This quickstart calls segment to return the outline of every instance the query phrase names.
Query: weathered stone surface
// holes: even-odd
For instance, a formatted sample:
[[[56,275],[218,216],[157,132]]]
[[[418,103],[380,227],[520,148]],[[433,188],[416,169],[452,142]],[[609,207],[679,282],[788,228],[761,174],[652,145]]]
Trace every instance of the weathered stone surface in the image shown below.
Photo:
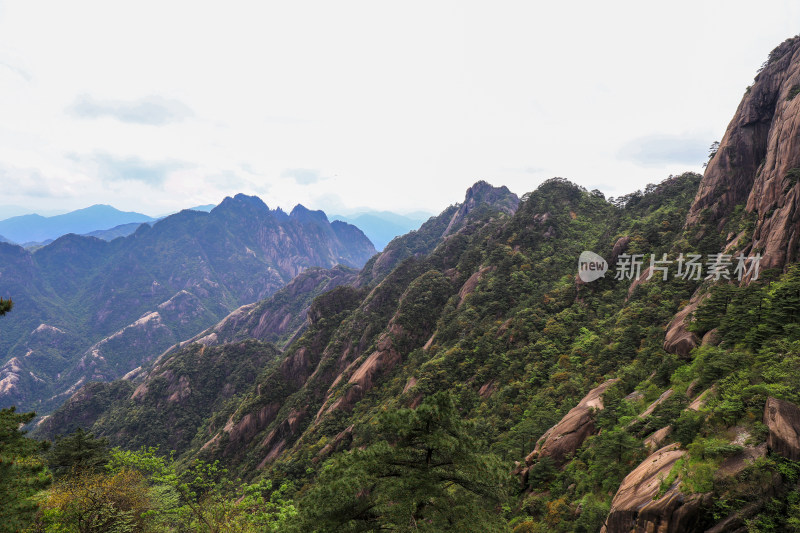
[[[458,210],[452,217],[443,235],[446,236],[454,233],[463,226],[468,214],[483,204],[488,204],[497,209],[510,215],[516,212],[520,199],[505,186],[498,187],[494,187],[484,181],[479,181],[467,190],[464,202],[460,205]]]
[[[561,465],[566,457],[573,454],[581,445],[586,438],[593,433],[595,428],[592,415],[592,410],[603,410],[602,395],[619,379],[611,379],[593,389],[554,426],[547,431],[538,441],[533,451],[525,459],[527,465],[531,465],[537,458],[550,457],[557,464]]]
[[[800,38],[796,37],[784,42],[771,53],[769,61],[744,96],[720,143],[719,149],[709,163],[687,218],[687,226],[697,225],[706,220],[717,222],[720,229],[736,205],[746,204],[746,211],[758,215],[752,242],[745,244],[744,251],[762,251],[761,268],[780,267],[797,259],[797,243],[800,232],[800,188],[797,179],[791,177],[792,170],[800,167],[800,98],[793,98],[792,93],[800,83]]]
[[[618,239],[613,246],[612,251],[611,257],[609,262],[610,266],[615,264],[619,256],[626,251],[630,242],[631,238],[628,236],[623,236]]]
[[[673,389],[668,389],[663,393],[644,410],[639,416],[639,418],[644,418],[652,414],[655,409],[665,401],[673,395]]]
[[[704,407],[708,400],[710,396],[714,394],[715,390],[715,386],[712,387],[704,391],[695,398],[692,402],[687,408],[688,410],[697,411]]]
[[[708,345],[715,346],[720,343],[720,337],[716,328],[714,328],[704,334],[701,341],[701,345],[704,346]]]
[[[766,456],[767,449],[766,442],[756,447],[745,447],[739,452],[725,459],[720,465],[715,475],[716,479],[731,478],[737,475],[757,459]]]
[[[695,333],[688,331],[687,317],[696,310],[698,306],[705,296],[695,294],[690,300],[688,304],[675,315],[666,328],[664,347],[665,351],[684,357],[688,356],[692,349],[698,346],[700,341]]]
[[[769,430],[767,445],[771,451],[791,460],[800,460],[800,408],[795,404],[770,397],[766,402],[763,419]]]
[[[677,444],[672,444],[655,452],[644,461],[624,479],[612,501],[610,512],[605,525],[601,531],[607,533],[675,533],[698,530],[703,520],[702,510],[712,501],[710,495],[698,494],[686,497],[679,489],[679,481],[670,487],[662,497],[654,500],[660,489],[661,484],[677,461],[687,453],[683,450],[679,450]]]
[[[460,289],[458,294],[459,298],[458,307],[462,305],[467,297],[473,292],[486,273],[494,270],[494,267],[483,267],[471,275]]]
[[[652,270],[650,266],[642,271],[639,277],[634,279],[629,287],[626,297],[626,301],[630,299],[633,294],[638,287],[651,279],[655,276],[661,276],[661,274],[652,274]]]
[[[644,443],[646,448],[652,451],[657,449],[662,446],[667,437],[672,433],[672,426],[667,426],[658,430],[645,439]]]

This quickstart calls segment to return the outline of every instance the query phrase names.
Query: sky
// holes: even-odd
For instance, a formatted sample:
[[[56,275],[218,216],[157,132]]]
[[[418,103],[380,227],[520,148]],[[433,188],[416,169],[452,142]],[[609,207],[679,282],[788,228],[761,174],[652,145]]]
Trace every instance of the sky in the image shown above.
[[[100,203],[153,215],[196,205],[214,203],[238,192],[258,195],[271,207],[289,209],[298,203],[341,215],[363,209],[437,212],[463,199],[466,188],[481,179],[523,195],[555,175],[611,196],[625,194],[684,171],[701,171],[710,143],[721,138],[745,90],[773,47],[799,32],[800,3],[792,1],[553,2],[459,1],[184,2],[139,0],[135,2],[0,0],[0,206],[18,206],[37,212],[61,212]]]

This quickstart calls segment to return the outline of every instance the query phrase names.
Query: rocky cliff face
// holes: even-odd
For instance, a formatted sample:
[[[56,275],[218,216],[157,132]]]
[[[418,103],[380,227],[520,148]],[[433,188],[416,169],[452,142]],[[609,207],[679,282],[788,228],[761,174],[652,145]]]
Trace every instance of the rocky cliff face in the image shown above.
[[[754,253],[759,252],[763,255],[762,268],[780,267],[798,259],[798,239],[800,235],[800,184],[800,98],[796,98],[800,90],[800,36],[784,42],[771,53],[768,62],[748,89],[721,142],[717,153],[710,161],[687,219],[687,226],[695,226],[703,222],[715,223],[721,229],[737,205],[741,205],[757,219],[751,241],[745,244],[743,251]],[[738,235],[727,235],[728,242],[733,241]]]

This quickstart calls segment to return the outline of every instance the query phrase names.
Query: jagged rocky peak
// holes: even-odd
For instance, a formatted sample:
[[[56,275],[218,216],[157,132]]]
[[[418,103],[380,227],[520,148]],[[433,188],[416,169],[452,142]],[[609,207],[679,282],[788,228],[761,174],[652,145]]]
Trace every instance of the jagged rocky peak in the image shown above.
[[[288,217],[295,219],[301,222],[310,222],[327,225],[329,222],[325,213],[320,210],[310,210],[301,204],[297,204],[292,210]]]
[[[452,217],[444,235],[448,235],[455,232],[468,215],[477,208],[483,204],[510,215],[515,212],[519,204],[519,197],[508,189],[507,186],[495,187],[483,180],[477,182],[466,191],[465,200],[459,207],[458,211]]]
[[[687,217],[687,226],[698,225],[702,222],[716,222],[721,229],[737,205],[744,205],[747,212],[757,217],[752,240],[745,248],[745,252],[760,252],[764,257],[761,268],[779,267],[798,259],[797,245],[800,234],[800,214],[797,207],[800,202],[800,137],[797,133],[800,126],[800,98],[796,98],[800,92],[800,35],[784,42],[772,51],[764,67],[747,90],[714,156],[710,160],[696,197]],[[728,235],[728,241],[735,239],[736,235]]]
[[[271,212],[266,203],[257,196],[251,196],[240,193],[232,197],[227,197],[217,206],[210,213],[217,214],[233,210],[244,213],[251,213],[266,214]]]

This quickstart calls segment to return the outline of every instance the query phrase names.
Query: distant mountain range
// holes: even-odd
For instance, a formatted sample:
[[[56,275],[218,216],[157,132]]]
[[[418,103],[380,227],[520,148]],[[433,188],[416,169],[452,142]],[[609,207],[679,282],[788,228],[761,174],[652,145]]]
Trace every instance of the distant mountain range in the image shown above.
[[[105,230],[124,224],[150,222],[156,219],[143,214],[134,212],[123,212],[111,206],[99,204],[60,215],[46,217],[36,214],[30,214],[13,217],[0,221],[0,232],[6,239],[19,244],[38,243],[59,237],[69,233],[82,234],[100,230]]]
[[[44,216],[37,214],[24,214],[0,220],[0,242],[8,242],[22,245],[27,248],[32,248],[47,245],[59,237],[71,233],[95,237],[105,240],[110,240],[132,234],[141,223],[153,222],[170,215],[165,215],[156,218],[136,212],[125,212],[108,205],[98,204],[89,207],[54,216]],[[216,204],[207,204],[189,208],[188,210],[210,212]],[[17,212],[23,208],[15,208],[10,212]],[[0,213],[6,212],[0,208]]]
[[[109,242],[96,237],[69,234],[33,251],[11,244],[0,244],[0,296],[14,299],[14,311],[4,318],[0,340],[0,406],[17,405],[45,412],[86,381],[118,378],[177,343],[217,323],[236,308],[270,296],[307,268],[340,266],[360,268],[376,253],[372,244],[358,228],[341,221],[329,222],[325,214],[298,205],[288,214],[279,209],[271,209],[257,197],[237,195],[220,203],[209,213],[187,209],[151,224],[139,224],[132,234]]]
[[[9,242],[33,249],[49,244],[59,237],[71,233],[99,238],[108,241],[134,233],[140,224],[154,222],[168,216],[152,217],[136,212],[125,212],[108,205],[100,204],[54,216],[43,216],[36,214],[24,214],[0,220],[0,242]],[[392,239],[420,227],[432,214],[421,211],[403,215],[387,211],[363,211],[348,215],[334,215],[330,217],[331,221],[337,220],[349,223],[361,229],[378,251],[383,250]],[[193,211],[210,212],[217,205],[208,204],[187,208]],[[14,208],[10,212],[19,212],[23,208]]]
[[[374,244],[377,250],[383,250],[391,240],[412,230],[416,230],[433,215],[425,212],[417,212],[406,215],[402,215],[386,211],[369,211],[348,215],[333,215],[331,220],[339,220],[347,222],[360,228]]]

